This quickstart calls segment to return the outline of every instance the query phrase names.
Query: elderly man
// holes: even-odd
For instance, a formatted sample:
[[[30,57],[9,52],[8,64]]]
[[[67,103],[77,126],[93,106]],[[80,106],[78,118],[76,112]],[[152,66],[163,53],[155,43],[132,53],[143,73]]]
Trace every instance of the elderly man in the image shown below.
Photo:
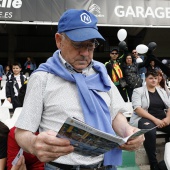
[[[57,46],[59,50],[54,53],[52,57],[48,59],[46,63],[40,65],[40,66],[31,76],[28,83],[27,90],[22,112],[16,124],[16,134],[15,136],[18,143],[24,150],[37,156],[41,162],[46,162],[45,169],[48,170],[59,169],[63,170],[80,169],[99,169],[110,169],[115,170],[117,165],[121,165],[121,149],[130,150],[137,150],[145,140],[143,135],[132,140],[121,146],[108,152],[104,155],[96,156],[98,157],[84,156],[80,155],[74,152],[74,147],[70,144],[69,140],[63,139],[56,137],[57,133],[66,119],[69,117],[75,117],[98,129],[113,135],[116,133],[121,136],[125,137],[139,130],[138,129],[129,125],[126,119],[122,114],[125,111],[124,106],[124,102],[117,89],[111,81],[103,64],[93,60],[94,49],[97,47],[98,43],[96,39],[104,39],[99,33],[96,25],[97,21],[96,17],[92,14],[85,10],[80,10],[70,9],[63,14],[60,19],[58,25],[58,31],[55,36]],[[35,137],[34,133],[39,129],[39,135]]]

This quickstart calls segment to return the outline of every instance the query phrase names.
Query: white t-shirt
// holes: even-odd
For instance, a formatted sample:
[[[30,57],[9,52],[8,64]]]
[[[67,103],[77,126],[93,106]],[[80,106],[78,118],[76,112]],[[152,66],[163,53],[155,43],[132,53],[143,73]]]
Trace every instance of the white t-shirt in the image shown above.
[[[19,87],[20,89],[22,85],[21,83],[20,74],[18,75],[14,75],[14,77],[15,77]]]

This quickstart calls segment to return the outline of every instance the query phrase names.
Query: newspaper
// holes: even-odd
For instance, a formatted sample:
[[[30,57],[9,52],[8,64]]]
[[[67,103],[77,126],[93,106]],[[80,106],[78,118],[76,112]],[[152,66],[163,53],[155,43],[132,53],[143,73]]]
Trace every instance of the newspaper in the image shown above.
[[[94,128],[91,126],[75,118],[68,117],[62,126],[57,135],[57,137],[61,138],[65,138],[69,140],[71,144],[75,147],[74,152],[85,156],[98,156],[108,151],[125,143],[129,140],[136,137],[141,135],[157,127],[155,127],[151,129],[142,129],[139,131],[125,138],[123,138],[119,136],[113,135],[106,133]]]

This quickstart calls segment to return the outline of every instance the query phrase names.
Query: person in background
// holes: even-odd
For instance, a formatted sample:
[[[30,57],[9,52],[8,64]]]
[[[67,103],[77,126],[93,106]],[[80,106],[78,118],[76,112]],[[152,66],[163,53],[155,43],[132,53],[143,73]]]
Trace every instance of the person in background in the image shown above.
[[[74,117],[102,131],[112,134],[112,135],[117,134],[123,137],[129,136],[140,129],[130,126],[123,114],[126,111],[125,104],[120,94],[108,75],[104,64],[97,61],[93,60],[94,49],[97,47],[98,43],[97,39],[105,40],[98,31],[97,25],[97,18],[91,13],[85,10],[69,9],[61,16],[58,25],[58,31],[55,35],[56,44],[58,49],[47,61],[46,63],[41,64],[37,70],[31,75],[27,85],[27,90],[22,111],[15,125],[16,125],[15,137],[18,144],[26,152],[34,154],[41,162],[45,162],[45,170],[49,170],[60,169],[64,170],[87,169],[96,169],[101,166],[109,170],[116,170],[116,166],[121,164],[121,150],[136,150],[141,146],[144,140],[144,136],[142,135],[134,139],[129,141],[125,144],[108,152],[104,155],[96,156],[93,157],[80,155],[74,152],[74,148],[68,139],[64,139],[56,137],[59,130],[68,117]],[[33,133],[39,129],[39,133],[37,136]]]
[[[121,95],[125,102],[129,101],[128,100],[126,91],[126,87],[122,88],[120,85],[119,81],[120,80],[118,79],[123,77],[123,74],[120,66],[121,62],[121,59],[119,57],[119,51],[118,47],[115,47],[111,50],[110,55],[111,59],[107,62],[105,64],[108,74],[110,77],[112,81],[115,85],[119,91]]]
[[[152,72],[147,72],[145,76],[146,78],[146,86],[143,86],[139,88],[134,89],[132,97],[132,105],[134,109],[134,113],[130,119],[130,124],[137,127],[141,129],[149,129],[153,128],[157,126],[158,127],[146,133],[145,136],[144,147],[146,151],[149,161],[151,170],[159,170],[159,167],[158,162],[156,158],[156,132],[157,130],[168,133],[170,137],[170,101],[164,89],[157,87],[158,81],[158,75],[156,71]]]
[[[17,163],[15,163],[17,164],[12,166],[11,170],[27,170],[25,163],[25,159],[23,155],[21,156],[20,157]]]
[[[7,162],[7,147],[9,150],[8,145],[8,135],[10,130],[9,129],[4,123],[0,121],[0,170],[7,170],[7,166],[6,168]],[[11,169],[8,170],[26,170],[25,161],[25,159],[22,155],[21,157],[15,166],[11,166]],[[37,170],[39,170],[38,168]]]
[[[28,73],[29,77],[30,76],[32,72],[36,69],[36,64],[34,60],[32,59],[34,58],[28,57],[27,56],[27,60],[24,64],[24,69],[25,67],[24,71],[24,75],[26,73]]]
[[[1,64],[0,66],[0,88],[1,90],[1,85],[2,77],[4,74],[3,66]]]
[[[147,65],[147,70],[148,72],[155,71],[160,69],[159,66],[156,65],[154,60],[151,60],[148,66]]]
[[[128,53],[124,56],[122,64],[122,68],[123,74],[125,78],[128,85],[127,88],[126,86],[128,96],[131,103],[131,101],[132,93],[135,88],[141,87],[143,82],[139,75],[139,68],[143,67],[145,63],[144,62],[140,63],[136,63],[133,56],[132,57],[131,53]]]
[[[143,55],[139,55],[136,49],[133,49],[132,52],[132,54],[134,58],[136,63],[139,63],[144,62],[145,58]],[[145,75],[146,71],[147,71],[145,67],[140,67],[142,68],[138,68],[140,69],[138,70],[140,78],[143,80],[143,84],[144,86],[145,79]]]
[[[7,141],[8,137],[9,129],[4,123],[0,121],[0,170],[5,170],[6,168],[7,152]]]
[[[12,73],[11,69],[9,65],[7,65],[6,67],[5,65],[4,74],[6,75],[6,79],[8,82],[9,78],[9,77]]]
[[[160,70],[156,70],[156,71],[158,75],[158,87],[159,87],[165,90],[169,98],[170,96],[170,91],[167,86],[166,83],[163,72],[159,69]]]
[[[12,65],[13,75],[12,73],[9,77],[9,81],[7,81],[6,86],[6,94],[7,100],[11,103],[12,103],[14,111],[16,107],[21,107],[21,103],[19,102],[18,97],[19,90],[27,79],[26,80],[26,76],[21,73],[21,69],[22,69],[20,64],[19,63],[15,63]]]
[[[20,103],[21,103],[21,106],[23,106],[25,96],[26,92],[26,90],[28,81],[29,80],[25,81],[23,85],[19,90],[18,98]]]
[[[20,149],[20,148],[17,143],[15,139],[15,131],[16,127],[13,127],[10,131],[8,135],[8,141],[7,158],[7,170],[11,170],[12,166],[12,161],[14,160]],[[29,153],[23,152],[23,155],[25,159],[25,165],[27,170],[44,170],[44,163],[40,162],[37,157]],[[39,133],[37,132],[34,134],[36,135]]]

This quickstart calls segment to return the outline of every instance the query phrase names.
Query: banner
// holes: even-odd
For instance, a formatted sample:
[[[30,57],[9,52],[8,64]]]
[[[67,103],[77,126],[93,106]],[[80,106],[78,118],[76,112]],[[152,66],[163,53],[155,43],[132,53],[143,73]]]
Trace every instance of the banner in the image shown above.
[[[105,26],[118,26],[122,25],[129,26],[156,26],[166,26],[166,27],[170,26],[170,0],[127,0],[129,1],[121,0],[0,0],[0,21],[17,21],[21,22],[25,21],[34,22],[46,22],[50,24],[54,22],[58,22],[59,19],[63,12],[71,8],[80,9],[84,9],[89,11],[95,15],[98,19],[98,24]]]

